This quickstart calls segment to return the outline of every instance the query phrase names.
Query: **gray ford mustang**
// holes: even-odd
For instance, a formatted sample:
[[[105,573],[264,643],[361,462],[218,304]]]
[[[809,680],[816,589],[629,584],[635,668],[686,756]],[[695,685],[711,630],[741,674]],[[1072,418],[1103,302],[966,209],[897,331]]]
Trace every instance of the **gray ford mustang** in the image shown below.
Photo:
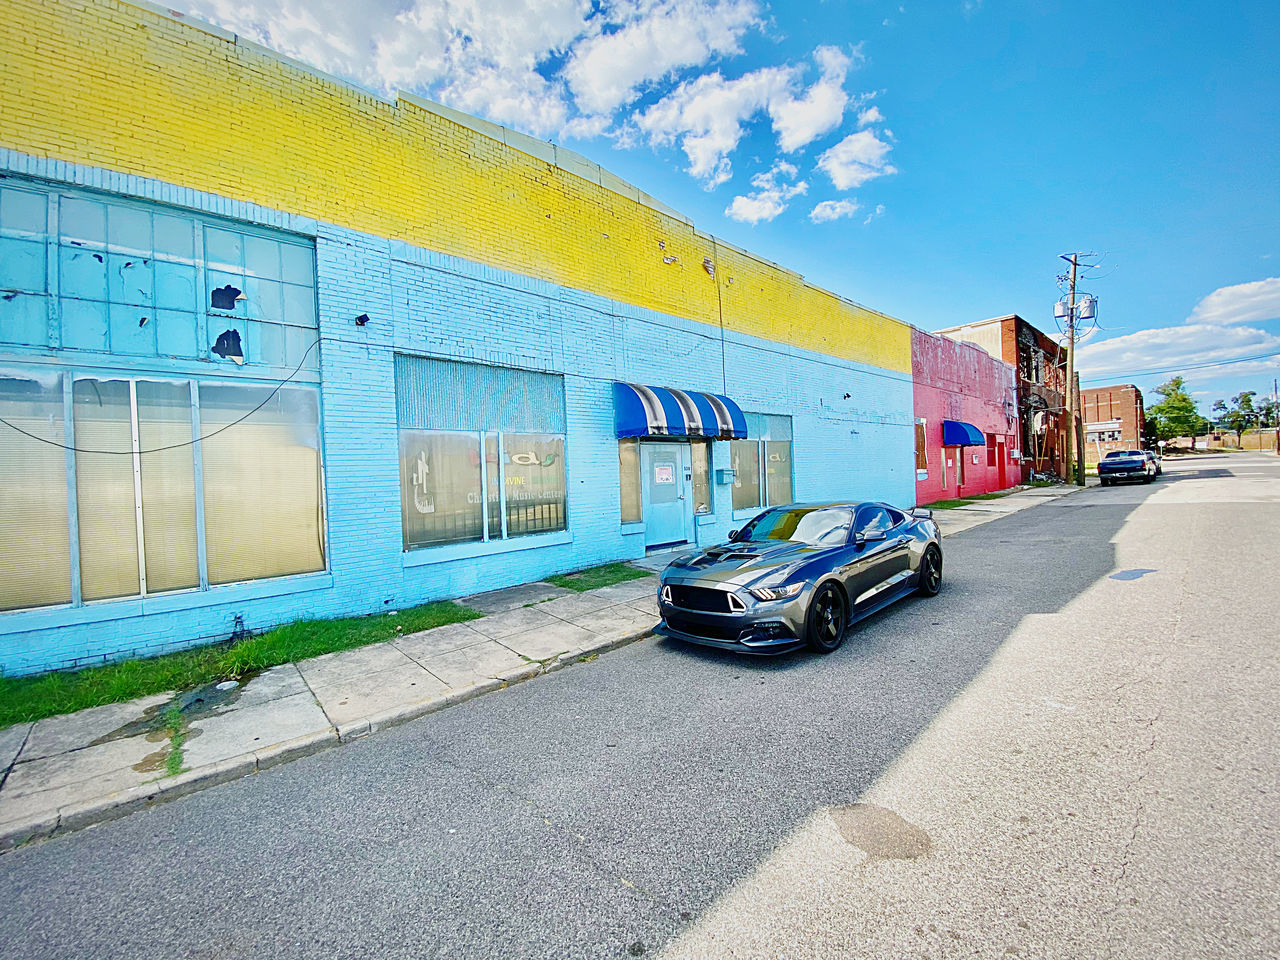
[[[754,654],[777,654],[805,646],[823,654],[841,646],[847,626],[912,592],[927,596],[938,594],[942,578],[941,534],[928,509],[905,513],[883,502],[799,504],[768,509],[733,533],[729,542],[675,558],[660,576],[659,605],[662,621],[655,632],[667,637]]]

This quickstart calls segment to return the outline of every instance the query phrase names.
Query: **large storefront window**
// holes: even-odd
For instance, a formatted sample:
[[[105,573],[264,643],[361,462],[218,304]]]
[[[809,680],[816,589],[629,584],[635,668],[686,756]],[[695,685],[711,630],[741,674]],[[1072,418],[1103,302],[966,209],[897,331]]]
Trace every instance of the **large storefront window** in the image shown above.
[[[564,456],[564,437],[540,434],[503,434],[504,485],[508,536],[558,531],[566,529],[565,516],[566,492]]]
[[[712,512],[710,474],[710,445],[706,442],[695,442],[691,444],[692,464],[692,490],[695,514],[705,514]]]
[[[734,510],[747,509],[760,506],[760,443],[755,440],[731,440],[731,461],[734,474],[732,505]]]
[[[205,530],[209,582],[215,584],[324,570],[323,499],[317,392],[313,389],[288,387],[273,391],[268,387],[200,384],[200,393],[203,465]]]
[[[731,441],[731,460],[735,475],[732,500],[733,509],[738,510],[792,503],[794,498],[792,482],[792,429],[790,416],[747,414],[749,439]]]
[[[57,373],[42,379],[0,379],[0,453],[0,609],[5,610],[71,602],[71,590],[67,484],[67,455],[62,446],[65,442],[63,377]]]
[[[493,540],[567,530],[567,490],[562,377],[546,374],[401,355],[396,357],[397,406],[400,431],[404,549]]]
[[[47,383],[0,377],[0,444],[0,610],[130,597],[325,569],[323,493],[317,390],[309,387],[285,387],[81,377],[66,387],[66,374],[54,374]],[[63,410],[71,402],[71,430],[63,431]],[[73,564],[79,572],[77,594],[70,573]],[[204,516],[202,553],[197,516]],[[46,444],[22,434],[19,429],[52,442]],[[72,503],[76,537],[69,535]],[[23,548],[39,542],[39,552]]]
[[[639,452],[639,442],[635,439],[620,439],[618,442],[619,456],[621,523],[639,523],[642,519],[641,470]]]
[[[480,441],[477,435],[401,430],[401,441],[403,534],[406,547],[482,540],[485,520],[482,515]]]

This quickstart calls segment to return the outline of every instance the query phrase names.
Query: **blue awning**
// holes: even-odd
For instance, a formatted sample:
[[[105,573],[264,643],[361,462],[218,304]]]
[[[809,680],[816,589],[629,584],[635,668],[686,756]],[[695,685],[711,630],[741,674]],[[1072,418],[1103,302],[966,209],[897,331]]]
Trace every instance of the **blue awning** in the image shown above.
[[[983,446],[987,443],[983,432],[973,425],[969,423],[961,421],[943,420],[943,446]]]
[[[740,407],[726,396],[620,382],[613,383],[616,434],[618,438],[659,436],[684,436],[717,439],[747,438],[746,419]]]

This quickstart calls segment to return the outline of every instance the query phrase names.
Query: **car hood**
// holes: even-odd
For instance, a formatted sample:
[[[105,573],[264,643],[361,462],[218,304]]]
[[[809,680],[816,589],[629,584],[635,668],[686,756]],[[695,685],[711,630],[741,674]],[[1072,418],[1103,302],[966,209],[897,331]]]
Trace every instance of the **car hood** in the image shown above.
[[[751,586],[765,580],[778,584],[803,563],[834,551],[833,547],[821,547],[798,542],[769,540],[765,541],[731,542],[708,548],[697,553],[677,557],[665,570],[663,579],[702,580],[739,587]]]

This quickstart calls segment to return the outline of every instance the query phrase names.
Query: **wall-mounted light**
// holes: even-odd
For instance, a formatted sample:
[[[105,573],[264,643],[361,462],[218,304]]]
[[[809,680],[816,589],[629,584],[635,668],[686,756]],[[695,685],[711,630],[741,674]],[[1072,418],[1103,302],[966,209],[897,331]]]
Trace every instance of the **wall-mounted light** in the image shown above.
[[[370,317],[366,314],[361,314],[355,318],[354,322],[356,326],[360,326],[362,327],[366,325],[370,322]]]

